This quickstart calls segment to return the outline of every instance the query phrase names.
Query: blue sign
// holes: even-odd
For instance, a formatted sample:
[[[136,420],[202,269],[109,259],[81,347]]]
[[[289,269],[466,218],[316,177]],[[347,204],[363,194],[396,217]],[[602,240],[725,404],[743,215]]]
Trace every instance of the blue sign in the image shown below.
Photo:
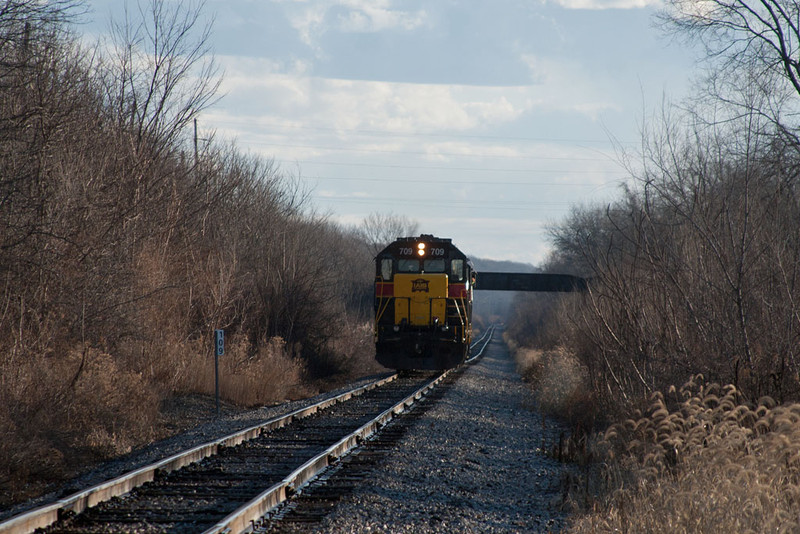
[[[215,333],[215,340],[216,356],[220,356],[224,355],[224,330],[218,329],[214,331]]]

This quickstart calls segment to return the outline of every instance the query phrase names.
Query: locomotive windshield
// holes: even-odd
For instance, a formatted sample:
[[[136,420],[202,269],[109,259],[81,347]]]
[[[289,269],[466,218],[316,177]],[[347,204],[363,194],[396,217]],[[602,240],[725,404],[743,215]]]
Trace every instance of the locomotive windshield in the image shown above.
[[[445,259],[425,259],[423,267],[424,272],[430,272],[441,273],[445,272]]]
[[[419,272],[420,268],[419,261],[415,259],[398,259],[398,272],[405,273],[414,273]]]
[[[417,273],[421,272],[430,273],[447,273],[447,263],[445,259],[441,258],[422,259],[422,265],[418,259],[397,259],[397,272],[402,273]],[[464,262],[460,259],[452,259],[450,265],[449,275],[453,281],[464,281]],[[381,265],[383,279],[388,281],[391,277],[390,270],[390,260],[385,260]]]
[[[420,261],[415,259],[398,259],[398,272],[403,273],[416,273],[420,272],[431,273],[444,273],[445,271],[446,264],[444,259],[425,259],[422,263],[422,271],[420,271]]]

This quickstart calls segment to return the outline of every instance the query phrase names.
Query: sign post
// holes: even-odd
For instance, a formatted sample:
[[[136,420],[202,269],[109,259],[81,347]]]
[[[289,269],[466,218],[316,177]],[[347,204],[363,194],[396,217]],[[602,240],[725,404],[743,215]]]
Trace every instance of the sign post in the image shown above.
[[[215,372],[215,391],[216,415],[219,416],[220,412],[219,380],[219,357],[224,355],[224,330],[220,329],[216,329],[214,332],[214,352],[215,358],[214,362]]]

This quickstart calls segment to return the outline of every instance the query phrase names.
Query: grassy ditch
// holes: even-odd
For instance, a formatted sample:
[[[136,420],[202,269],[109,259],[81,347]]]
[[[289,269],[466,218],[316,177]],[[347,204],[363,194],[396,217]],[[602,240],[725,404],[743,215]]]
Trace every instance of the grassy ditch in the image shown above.
[[[800,403],[778,405],[769,396],[753,402],[747,399],[733,386],[707,382],[700,374],[680,387],[654,393],[642,409],[598,432],[585,434],[580,426],[587,418],[575,418],[575,414],[588,406],[569,377],[581,376],[566,351],[537,352],[516,349],[520,370],[540,388],[537,394],[544,410],[569,418],[576,426],[576,435],[557,452],[580,466],[564,479],[564,506],[575,513],[569,533],[617,532],[626,533],[657,532],[686,533],[747,532],[800,532]],[[555,370],[554,376],[546,377],[547,370]],[[583,447],[575,445],[588,437]],[[533,371],[525,364],[534,362]]]
[[[585,432],[590,431],[594,424],[593,401],[590,390],[587,386],[587,372],[578,359],[566,349],[560,348],[549,350],[534,349],[518,346],[511,340],[506,337],[506,342],[516,362],[518,373],[535,391],[538,408],[542,413],[559,417],[567,421],[580,431]]]

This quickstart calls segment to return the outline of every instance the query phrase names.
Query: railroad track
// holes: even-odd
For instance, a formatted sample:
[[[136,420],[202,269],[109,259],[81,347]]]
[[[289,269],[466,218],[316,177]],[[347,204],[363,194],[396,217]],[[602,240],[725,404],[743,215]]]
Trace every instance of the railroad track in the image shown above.
[[[410,407],[444,380],[450,372],[411,376],[393,375],[382,380],[179,454],[53,503],[0,523],[0,534],[18,534],[39,531],[50,533],[138,532],[196,532],[213,533],[244,532],[251,529],[260,518],[298,492],[316,476]],[[476,356],[481,354],[491,336],[491,330],[474,344]]]
[[[427,396],[424,404],[414,406],[405,416],[393,420],[359,447],[351,451],[305,486],[299,494],[281,504],[252,524],[252,532],[260,534],[273,533],[297,533],[317,531],[324,518],[328,515],[343,497],[350,493],[362,482],[372,476],[375,468],[396,450],[397,443],[405,436],[407,431],[446,391],[448,387],[438,387]],[[463,368],[455,370],[445,377],[441,385],[446,386],[455,381]]]

